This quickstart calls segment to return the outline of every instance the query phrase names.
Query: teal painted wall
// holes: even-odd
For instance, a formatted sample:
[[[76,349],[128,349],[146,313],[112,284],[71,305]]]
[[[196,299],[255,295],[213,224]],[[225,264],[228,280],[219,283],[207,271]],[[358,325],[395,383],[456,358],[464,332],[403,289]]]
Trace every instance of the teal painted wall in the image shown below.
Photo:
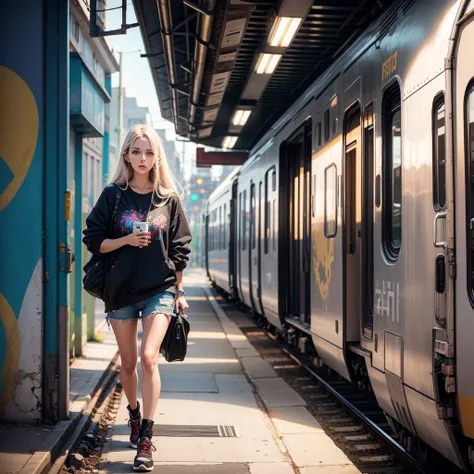
[[[30,1],[25,2],[0,2],[0,15],[2,22],[0,33],[0,102],[0,221],[0,259],[1,263],[0,282],[0,419],[19,422],[36,422],[41,420],[43,403],[42,390],[43,284],[43,257],[42,240],[44,209],[43,204],[43,167],[44,151],[43,144],[44,76],[44,28],[43,1]],[[17,31],[28,31],[20,36]]]

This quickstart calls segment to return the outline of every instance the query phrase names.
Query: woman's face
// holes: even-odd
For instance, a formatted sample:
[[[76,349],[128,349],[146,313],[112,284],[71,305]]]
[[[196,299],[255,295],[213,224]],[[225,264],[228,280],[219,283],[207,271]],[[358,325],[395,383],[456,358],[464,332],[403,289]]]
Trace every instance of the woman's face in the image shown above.
[[[132,144],[128,153],[127,158],[131,165],[134,171],[139,174],[148,174],[152,168],[155,160],[155,156],[150,143],[148,139],[144,138],[137,138]]]

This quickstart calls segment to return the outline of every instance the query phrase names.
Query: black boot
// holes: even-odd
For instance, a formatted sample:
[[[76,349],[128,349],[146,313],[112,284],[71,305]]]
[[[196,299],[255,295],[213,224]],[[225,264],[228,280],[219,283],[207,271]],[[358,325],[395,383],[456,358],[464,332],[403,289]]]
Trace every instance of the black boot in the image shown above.
[[[137,400],[137,408],[133,412],[128,404],[129,418],[128,425],[131,429],[130,438],[130,447],[137,449],[137,444],[139,437],[139,433],[141,425],[140,405]]]
[[[133,469],[136,471],[152,471],[154,467],[154,464],[152,456],[152,452],[156,450],[152,442],[154,420],[143,419],[139,434],[139,437],[137,449],[137,454],[134,461]]]

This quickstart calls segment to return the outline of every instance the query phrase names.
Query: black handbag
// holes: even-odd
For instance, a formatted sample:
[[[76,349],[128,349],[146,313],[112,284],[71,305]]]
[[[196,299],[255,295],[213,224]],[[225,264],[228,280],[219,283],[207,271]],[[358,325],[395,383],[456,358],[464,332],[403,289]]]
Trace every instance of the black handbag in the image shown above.
[[[105,277],[110,265],[111,253],[98,255],[93,254],[91,258],[83,268],[85,275],[83,279],[83,287],[88,293],[94,297],[104,300],[104,291]],[[118,185],[116,187],[116,192],[114,209],[112,214],[110,235],[113,235],[113,231],[115,227],[118,208],[121,196],[121,191]]]
[[[173,313],[166,333],[161,345],[160,350],[161,353],[168,362],[179,361],[183,361],[186,355],[187,349],[187,340],[190,329],[190,325],[185,315],[183,315],[181,311]]]

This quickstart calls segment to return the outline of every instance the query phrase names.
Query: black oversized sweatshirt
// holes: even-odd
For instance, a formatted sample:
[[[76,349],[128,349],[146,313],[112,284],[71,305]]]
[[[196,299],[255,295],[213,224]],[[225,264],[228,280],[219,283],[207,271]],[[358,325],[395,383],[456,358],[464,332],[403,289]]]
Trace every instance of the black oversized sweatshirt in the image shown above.
[[[133,232],[133,221],[148,221],[151,238],[149,245],[142,248],[126,245],[110,254],[109,267],[105,280],[104,299],[106,312],[118,309],[141,301],[163,291],[174,291],[176,279],[175,272],[185,268],[189,258],[191,237],[191,233],[178,196],[173,195],[164,206],[150,206],[152,193],[140,194],[133,191],[130,187],[122,191],[114,227],[112,221],[117,185],[107,185],[87,219],[83,242],[91,253],[100,254],[100,246],[105,238],[114,239],[119,238]],[[155,203],[159,199],[155,196]]]

